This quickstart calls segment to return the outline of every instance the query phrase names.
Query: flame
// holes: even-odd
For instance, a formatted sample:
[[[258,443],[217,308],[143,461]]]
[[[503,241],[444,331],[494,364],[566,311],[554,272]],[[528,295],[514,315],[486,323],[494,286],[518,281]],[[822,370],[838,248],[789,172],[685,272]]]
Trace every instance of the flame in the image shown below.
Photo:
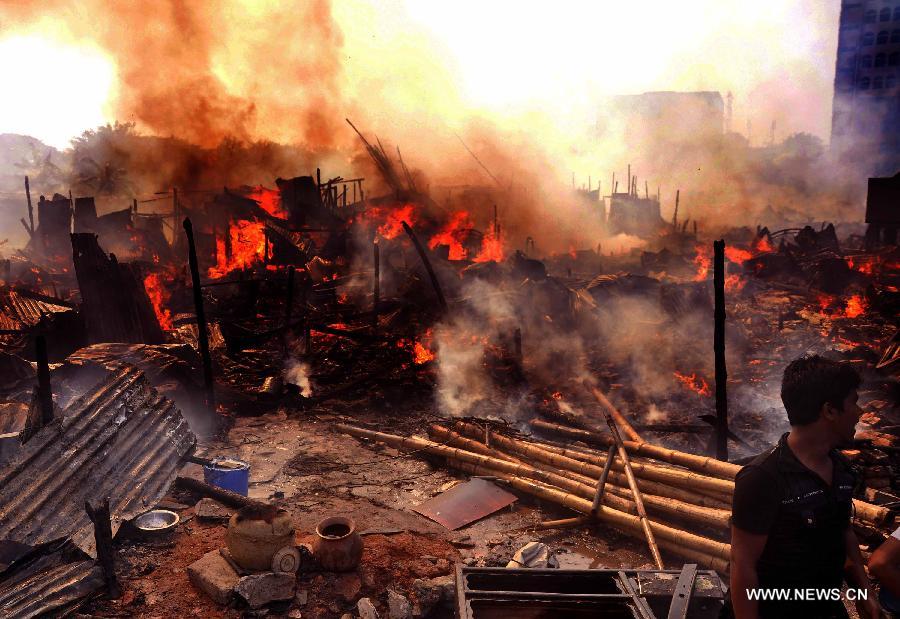
[[[862,295],[857,294],[849,297],[842,307],[835,309],[834,307],[837,302],[836,297],[821,293],[817,295],[817,301],[820,307],[820,313],[834,318],[855,318],[865,313],[868,303]]]
[[[503,260],[504,256],[502,239],[497,230],[492,226],[490,230],[484,236],[482,242],[482,246],[478,254],[474,259],[475,262],[481,262],[494,261],[499,262]]]
[[[726,277],[724,282],[724,286],[726,291],[735,292],[739,292],[743,289],[747,282],[737,274],[733,274]]]
[[[412,227],[417,217],[415,206],[411,204],[407,204],[402,207],[390,210],[386,215],[385,220],[383,225],[379,226],[378,233],[386,239],[393,239],[400,235],[403,231],[402,223],[405,222]],[[380,209],[374,209],[373,210],[380,211]]]
[[[711,249],[706,245],[697,245],[696,248],[697,253],[693,261],[697,268],[697,272],[692,281],[703,281],[707,279],[711,265]]]
[[[442,229],[429,240],[429,248],[433,249],[439,245],[448,245],[450,249],[449,254],[449,260],[465,260],[467,257],[467,252],[462,242],[472,225],[467,212],[463,211],[459,211],[454,213],[451,217],[450,221],[446,223]]]
[[[255,187],[251,193],[249,193],[247,197],[257,202],[261,208],[274,217],[285,219],[288,217],[287,212],[282,208],[281,201],[280,191],[276,189],[269,189],[260,185]]]
[[[774,250],[767,236],[761,236],[755,239],[751,247],[754,252],[759,253],[763,253],[775,251]]]
[[[750,251],[730,246],[725,246],[725,256],[728,260],[737,264],[741,264],[754,256]]]
[[[170,330],[173,328],[171,311],[163,306],[170,300],[171,292],[164,286],[159,273],[150,273],[144,279],[144,286],[160,325],[163,330]]]
[[[231,246],[231,257],[226,256],[224,238],[216,238],[216,265],[208,269],[208,276],[214,278],[222,277],[231,271],[245,269],[262,260],[265,254],[266,244],[264,223],[246,220],[239,220],[230,224],[229,231]]]
[[[396,346],[402,349],[410,349],[415,364],[419,365],[424,364],[435,359],[436,355],[430,348],[432,340],[433,331],[429,327],[420,339],[413,342],[407,339],[401,339],[397,341]]]
[[[711,392],[708,384],[703,378],[695,373],[690,374],[689,376],[676,371],[674,373],[675,378],[685,387],[701,396],[710,396]]]

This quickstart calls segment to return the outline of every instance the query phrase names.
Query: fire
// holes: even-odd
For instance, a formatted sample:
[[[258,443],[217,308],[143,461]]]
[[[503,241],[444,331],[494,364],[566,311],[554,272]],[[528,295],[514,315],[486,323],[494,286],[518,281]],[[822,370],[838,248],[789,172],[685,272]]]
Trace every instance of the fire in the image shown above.
[[[702,377],[694,373],[687,375],[675,371],[674,374],[675,378],[685,387],[701,396],[710,396],[711,392],[708,384]]]
[[[150,273],[144,279],[144,286],[160,325],[163,330],[170,330],[173,328],[171,311],[163,306],[170,300],[171,292],[164,286],[158,273]]]
[[[417,364],[423,364],[435,359],[435,353],[429,349],[418,340],[414,345],[414,362]]]
[[[265,229],[265,223],[246,220],[239,220],[230,224],[228,233],[230,237],[231,247],[231,256],[226,256],[226,244],[223,238],[216,238],[216,265],[209,269],[208,276],[213,278],[222,277],[232,271],[247,268],[264,259],[266,246]]]
[[[472,226],[468,213],[464,211],[459,211],[452,215],[450,221],[446,223],[442,229],[429,240],[429,248],[433,249],[439,245],[448,245],[450,249],[449,254],[449,260],[465,260],[467,257],[467,252],[462,242],[468,231]]]
[[[266,188],[259,184],[247,197],[259,203],[260,207],[274,217],[286,219],[288,215],[281,205],[281,200],[280,191]]]
[[[763,253],[775,251],[774,250],[767,236],[760,236],[753,242],[752,246],[752,250],[757,253]]]
[[[753,254],[749,251],[730,246],[725,246],[725,257],[730,261],[737,264],[742,264],[746,261],[752,258]]]
[[[699,245],[695,248],[697,253],[693,261],[697,268],[697,272],[692,280],[696,281],[704,281],[707,279],[711,265],[711,256],[709,247],[705,245]]]
[[[474,259],[475,262],[481,262],[494,261],[499,262],[503,260],[504,256],[502,239],[498,231],[493,226],[483,237],[481,249],[478,254]]]
[[[825,314],[835,318],[855,318],[865,313],[868,303],[862,295],[857,294],[849,297],[842,307],[836,308],[834,307],[837,301],[836,297],[825,294],[818,294],[817,299],[820,309],[820,313]]]
[[[416,217],[415,207],[411,204],[407,204],[402,207],[390,210],[386,215],[384,224],[378,227],[378,233],[383,237],[387,239],[393,239],[400,235],[403,231],[402,223],[405,222],[411,226],[414,224]]]
[[[724,286],[726,291],[735,292],[739,292],[745,287],[746,281],[737,274],[733,274],[726,277],[724,282]]]

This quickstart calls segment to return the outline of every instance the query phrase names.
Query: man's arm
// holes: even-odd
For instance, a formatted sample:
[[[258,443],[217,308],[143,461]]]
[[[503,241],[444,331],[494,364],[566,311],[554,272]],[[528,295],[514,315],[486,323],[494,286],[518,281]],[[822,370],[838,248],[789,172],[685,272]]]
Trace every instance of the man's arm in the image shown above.
[[[865,570],[865,564],[859,549],[859,543],[852,526],[848,526],[845,535],[846,552],[848,565],[847,570],[848,581],[852,581],[852,584],[861,589],[867,590],[868,594],[866,601],[859,601],[857,606],[861,608],[871,619],[877,619],[880,615],[880,607]]]
[[[900,596],[900,538],[896,537],[898,533],[890,537],[871,555],[868,565],[870,571],[880,582],[882,587],[887,589],[896,596]]]
[[[764,549],[768,538],[768,534],[756,534],[744,531],[732,525],[731,534],[731,557],[730,588],[733,611],[736,619],[758,619],[758,602],[748,598],[747,591],[758,587],[758,577],[756,569],[756,564]]]

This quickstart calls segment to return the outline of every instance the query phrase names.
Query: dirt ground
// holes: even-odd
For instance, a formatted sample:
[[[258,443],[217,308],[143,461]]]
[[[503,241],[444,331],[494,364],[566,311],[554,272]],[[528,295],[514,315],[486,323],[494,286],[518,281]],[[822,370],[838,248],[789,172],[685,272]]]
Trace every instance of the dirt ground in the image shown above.
[[[534,532],[527,529],[540,521],[570,515],[554,506],[542,505],[525,496],[511,506],[454,532],[412,511],[414,507],[465,478],[433,464],[382,446],[362,443],[332,430],[333,423],[346,420],[359,424],[380,422],[382,430],[400,433],[423,433],[431,419],[383,411],[347,416],[352,405],[342,404],[301,413],[280,411],[262,416],[238,418],[226,439],[200,445],[200,456],[235,456],[251,463],[250,497],[275,502],[292,514],[299,543],[311,543],[316,522],[331,515],[350,516],[364,535],[364,553],[357,571],[344,574],[302,572],[295,601],[270,608],[267,616],[330,618],[355,610],[358,599],[369,596],[380,612],[386,612],[388,588],[414,599],[413,580],[452,574],[458,561],[473,565],[505,565],[517,549],[531,540],[546,541],[558,555],[561,567],[652,567],[650,556],[637,541],[603,527]],[[181,522],[170,540],[124,540],[119,542],[124,594],[120,600],[95,602],[81,612],[104,617],[140,616],[155,619],[182,617],[230,618],[248,616],[245,610],[220,607],[190,584],[185,568],[208,551],[224,546],[225,524],[200,522],[193,514],[194,497],[174,491],[171,500],[183,503]],[[202,467],[188,463],[182,474],[202,479]],[[682,563],[671,556],[672,565]]]

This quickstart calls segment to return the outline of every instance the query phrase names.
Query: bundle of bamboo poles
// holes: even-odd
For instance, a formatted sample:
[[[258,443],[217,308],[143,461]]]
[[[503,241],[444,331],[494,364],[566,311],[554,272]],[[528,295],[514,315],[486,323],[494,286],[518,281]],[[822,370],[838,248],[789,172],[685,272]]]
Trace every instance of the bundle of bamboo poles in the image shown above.
[[[549,446],[493,434],[489,436],[490,445],[474,440],[484,436],[484,430],[473,424],[458,423],[453,430],[440,426],[432,426],[430,434],[441,442],[387,434],[343,424],[337,424],[336,429],[356,437],[378,441],[395,448],[443,458],[448,465],[471,474],[489,475],[505,481],[514,489],[579,512],[642,539],[646,536],[648,527],[659,546],[687,559],[721,571],[727,570],[731,546],[717,538],[725,538],[730,513],[715,496],[722,496],[729,483],[726,479],[700,485],[707,494],[692,489],[691,484],[702,475],[633,458],[631,464],[648,515],[645,519],[623,475],[614,471],[617,465],[615,460],[606,478],[601,502],[595,510],[593,502],[603,462],[598,458],[595,464],[550,451]],[[667,487],[674,480],[683,485]],[[665,519],[679,521],[678,525],[668,523]],[[669,491],[655,495],[653,491]]]
[[[706,457],[687,453],[654,445],[644,442],[624,441],[624,446],[630,454],[651,458],[658,461],[680,466],[703,475],[732,482],[729,491],[722,495],[730,506],[733,489],[733,480],[742,466]],[[540,419],[533,419],[530,426],[536,431],[582,442],[586,444],[607,447],[612,443],[612,439],[608,434],[580,429],[545,421]],[[892,516],[890,509],[857,499],[853,500],[855,518],[866,525],[878,527],[886,523]]]

